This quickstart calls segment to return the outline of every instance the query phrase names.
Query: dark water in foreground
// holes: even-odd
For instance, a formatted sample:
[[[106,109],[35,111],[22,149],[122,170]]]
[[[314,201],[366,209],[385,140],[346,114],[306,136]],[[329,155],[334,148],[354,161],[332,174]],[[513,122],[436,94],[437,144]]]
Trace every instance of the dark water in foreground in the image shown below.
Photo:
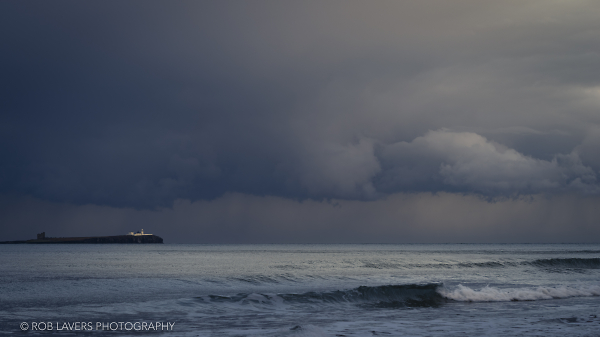
[[[551,244],[497,245],[183,245],[0,245],[0,334],[21,334],[20,323],[28,323],[28,335],[79,335],[264,336],[600,336],[600,245]],[[117,322],[147,324],[141,331],[96,327],[97,323]],[[32,331],[32,324],[42,322],[53,323],[53,331]],[[68,325],[76,322],[90,323],[90,331],[69,330]],[[156,329],[156,322],[174,323],[170,330]],[[56,323],[64,329],[56,331]]]

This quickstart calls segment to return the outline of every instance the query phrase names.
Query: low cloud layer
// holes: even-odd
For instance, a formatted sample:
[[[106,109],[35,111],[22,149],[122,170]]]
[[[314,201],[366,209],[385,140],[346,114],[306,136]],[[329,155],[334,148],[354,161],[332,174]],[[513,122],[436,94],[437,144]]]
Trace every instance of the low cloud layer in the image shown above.
[[[34,238],[36,233],[45,231],[48,236],[118,235],[143,228],[145,232],[160,235],[167,244],[178,243],[452,243],[497,243],[596,242],[600,231],[597,222],[600,213],[598,197],[570,195],[547,197],[541,195],[490,202],[477,197],[445,193],[412,193],[391,195],[385,198],[372,201],[333,200],[329,202],[309,200],[301,202],[279,197],[263,197],[241,194],[227,194],[217,199],[192,202],[188,200],[176,200],[172,207],[149,210],[92,205],[78,205],[50,202],[29,197],[20,199],[0,197],[0,223],[13,225],[0,232],[0,240],[20,240]]]

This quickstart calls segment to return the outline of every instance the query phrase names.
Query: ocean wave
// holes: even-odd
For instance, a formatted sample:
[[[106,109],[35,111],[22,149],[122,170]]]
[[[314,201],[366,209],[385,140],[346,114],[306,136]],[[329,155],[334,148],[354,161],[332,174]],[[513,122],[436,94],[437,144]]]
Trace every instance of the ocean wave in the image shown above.
[[[231,280],[245,283],[256,284],[274,283],[278,283],[281,281],[278,279],[273,277],[258,275],[247,275],[249,276],[229,278]],[[279,276],[280,279],[284,279],[283,277]]]
[[[581,297],[600,296],[600,286],[591,286],[569,287],[568,286],[554,287],[520,288],[507,288],[485,287],[479,290],[476,290],[460,284],[456,289],[451,290],[442,288],[439,289],[440,293],[444,298],[456,301],[477,302],[515,301],[528,301],[557,299],[575,297]]]
[[[600,258],[554,258],[550,259],[540,259],[526,263],[537,267],[552,268],[564,268],[587,269],[600,269]]]
[[[391,308],[396,307],[435,307],[447,301],[437,290],[442,284],[434,283],[429,284],[385,285],[372,287],[366,286],[362,286],[348,290],[341,290],[321,292],[310,292],[298,294],[291,293],[287,294],[239,294],[232,296],[224,296],[212,295],[201,298],[203,301],[215,303],[218,302],[225,302],[243,304],[267,304],[271,305],[284,303],[289,304],[328,304],[349,303],[367,307]]]
[[[376,307],[423,307],[436,306],[442,304],[445,300],[437,290],[442,285],[435,283],[420,285],[416,284],[400,285],[387,285],[371,287],[367,286],[363,286],[349,290],[344,291],[318,292],[312,292],[301,294],[292,294],[280,295],[285,301],[296,302],[312,302],[317,301],[321,302],[334,303],[347,302]]]
[[[468,268],[499,268],[511,266],[515,266],[516,264],[512,262],[488,261],[490,262],[470,263],[459,263],[458,265],[459,267]]]
[[[530,261],[515,262],[511,261],[498,261],[476,262],[465,262],[452,264],[450,263],[412,265],[408,265],[413,268],[428,268],[443,269],[466,268],[501,268],[523,266],[531,266],[543,268],[560,269],[600,269],[600,258],[551,258],[549,259],[538,259]]]
[[[437,307],[447,303],[458,302],[491,302],[514,301],[530,301],[580,297],[600,296],[600,285],[544,287],[528,288],[500,288],[487,286],[478,290],[467,286],[459,285],[453,289],[446,288],[441,283],[390,285],[374,286],[362,286],[348,290],[337,290],[333,291],[279,294],[262,294],[254,293],[229,296],[211,295],[199,298],[205,303],[223,303],[241,305],[290,305],[307,304],[311,305],[340,304],[352,304],[367,308]]]
[[[506,267],[517,266],[518,263],[502,261],[488,261],[486,262],[472,262],[452,263],[420,264],[411,264],[406,266],[409,268],[420,268],[443,269],[480,268],[502,268]]]

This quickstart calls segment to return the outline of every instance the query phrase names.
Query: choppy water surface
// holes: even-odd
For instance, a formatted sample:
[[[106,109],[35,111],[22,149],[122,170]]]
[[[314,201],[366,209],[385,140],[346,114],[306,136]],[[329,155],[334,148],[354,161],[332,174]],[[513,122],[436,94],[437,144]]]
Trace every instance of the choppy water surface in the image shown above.
[[[481,336],[525,335],[530,336],[600,336],[600,245],[555,244],[549,245],[259,245],[4,245],[0,246],[0,331],[6,334],[21,333],[19,323],[40,321],[59,322],[165,321],[176,322],[172,332],[147,332],[155,335],[228,336]],[[78,333],[97,336],[139,334],[131,331],[87,331]],[[29,330],[28,334],[49,334]],[[54,334],[69,334],[55,330]]]

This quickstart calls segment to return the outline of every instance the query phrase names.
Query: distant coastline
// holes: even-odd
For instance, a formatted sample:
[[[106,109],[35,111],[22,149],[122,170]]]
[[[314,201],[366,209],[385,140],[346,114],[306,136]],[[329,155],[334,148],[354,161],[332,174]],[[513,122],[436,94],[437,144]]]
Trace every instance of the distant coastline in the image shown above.
[[[0,242],[0,244],[109,244],[114,243],[118,244],[135,243],[163,243],[163,239],[157,235],[149,234],[143,234],[143,229],[141,234],[132,232],[126,235],[108,236],[84,237],[46,237],[44,232],[37,235],[37,239],[10,241],[6,241]]]

